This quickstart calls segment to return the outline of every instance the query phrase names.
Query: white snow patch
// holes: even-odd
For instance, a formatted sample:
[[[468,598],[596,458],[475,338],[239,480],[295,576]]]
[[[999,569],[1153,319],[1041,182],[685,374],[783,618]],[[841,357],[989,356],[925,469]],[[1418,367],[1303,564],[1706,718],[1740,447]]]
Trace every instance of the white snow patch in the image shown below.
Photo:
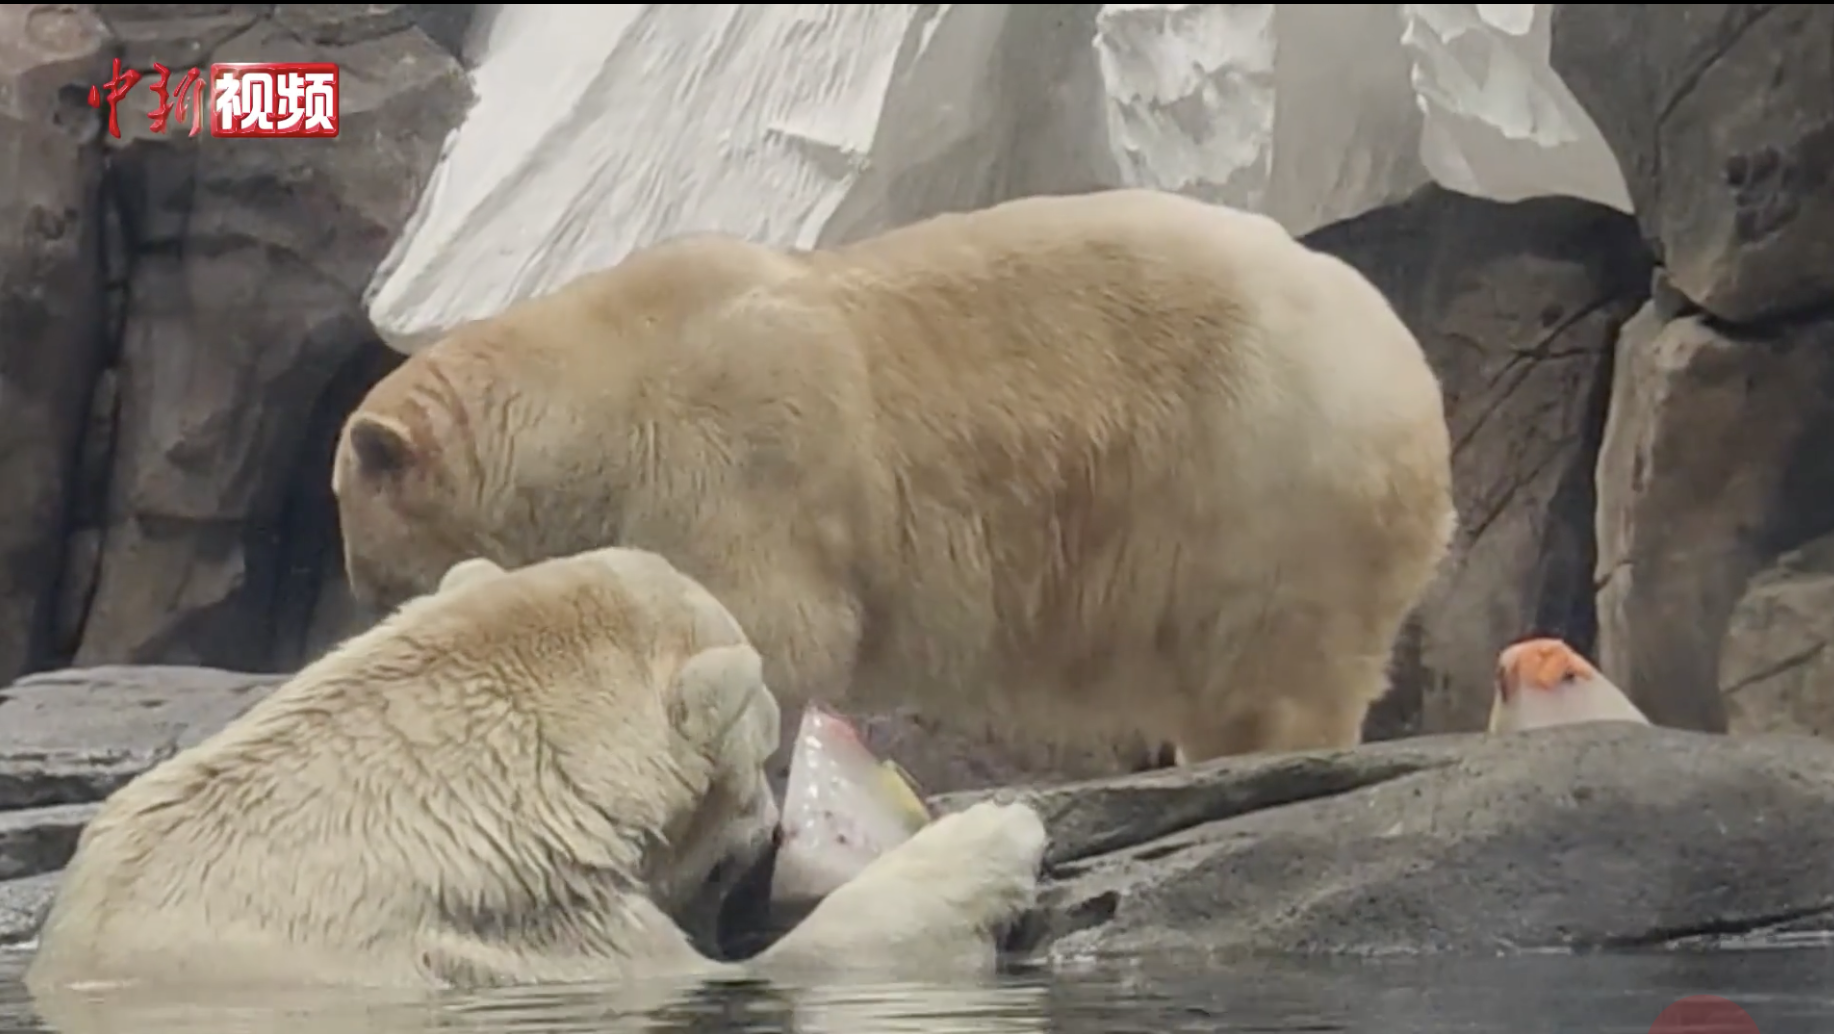
[[[1428,181],[1498,201],[1567,193],[1629,210],[1623,179],[1598,131],[1548,65],[1550,4],[1125,4],[1091,5],[899,4],[519,4],[499,6],[476,42],[475,106],[453,136],[412,220],[369,286],[372,321],[391,346],[411,352],[450,328],[619,261],[632,250],[687,231],[719,230],[782,246],[806,247],[849,240],[943,211],[980,208],[1014,196],[1150,185],[1268,213],[1298,234],[1400,199]]]

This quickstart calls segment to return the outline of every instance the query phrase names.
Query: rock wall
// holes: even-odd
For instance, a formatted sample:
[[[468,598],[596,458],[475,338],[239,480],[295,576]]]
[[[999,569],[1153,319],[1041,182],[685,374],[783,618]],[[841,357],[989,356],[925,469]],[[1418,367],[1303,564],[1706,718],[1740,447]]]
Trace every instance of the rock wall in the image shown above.
[[[407,220],[446,135],[468,105],[470,89],[452,51],[470,5],[10,5],[0,11],[0,196],[0,475],[10,494],[0,514],[0,679],[62,664],[177,662],[256,670],[288,668],[336,628],[336,593],[320,593],[338,548],[326,473],[331,433],[365,388],[396,359],[378,345],[359,301],[366,283]],[[182,73],[215,60],[335,60],[343,70],[340,136],[334,140],[260,141],[191,136],[184,119],[153,132],[155,61]],[[115,59],[143,77],[117,108],[118,138],[107,131],[107,112],[85,103],[89,86],[107,82]]]
[[[1620,161],[1642,232],[1661,266],[1650,298],[1618,337],[1608,414],[1598,458],[1596,519],[1599,649],[1603,666],[1658,723],[1708,730],[1834,732],[1834,694],[1821,655],[1834,633],[1834,612],[1811,604],[1829,591],[1826,538],[1834,528],[1834,192],[1834,62],[1826,42],[1834,32],[1834,11],[1814,5],[1562,5],[1552,20],[1552,63],[1595,119]]]
[[[1139,182],[1260,207],[1366,271],[1416,329],[1446,384],[1463,527],[1447,572],[1397,648],[1397,693],[1371,718],[1372,737],[1470,729],[1482,724],[1497,647],[1532,630],[1560,633],[1591,653],[1657,722],[1697,729],[1834,731],[1834,609],[1834,461],[1822,447],[1834,432],[1834,270],[1831,13],[1811,5],[1341,5],[1328,26],[1304,5],[785,5],[786,15],[677,5],[619,5],[576,15],[604,22],[596,37],[515,9],[487,24],[467,5],[0,5],[0,67],[0,238],[0,476],[12,490],[0,511],[0,679],[67,665],[164,663],[285,672],[348,627],[327,483],[331,436],[344,413],[399,358],[376,338],[409,348],[473,304],[496,305],[693,223],[803,244],[854,237],[886,224],[1020,194]],[[245,142],[149,131],[146,79],[121,106],[119,140],[84,99],[117,57],[147,75],[227,59],[334,59],[346,69],[342,135],[337,141]],[[850,41],[833,69],[781,75],[782,53],[826,32]],[[548,121],[533,120],[511,91],[539,58],[559,97]],[[713,29],[729,45],[716,71],[679,43]],[[680,116],[769,90],[781,92],[730,119]],[[671,98],[667,110],[601,102],[648,86]],[[467,51],[495,53],[469,80],[457,54]]]

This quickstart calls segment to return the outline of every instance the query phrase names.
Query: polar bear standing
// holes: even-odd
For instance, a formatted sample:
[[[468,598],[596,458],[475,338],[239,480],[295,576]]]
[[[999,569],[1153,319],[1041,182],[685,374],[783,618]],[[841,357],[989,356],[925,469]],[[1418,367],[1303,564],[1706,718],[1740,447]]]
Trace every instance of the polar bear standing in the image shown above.
[[[1356,745],[1367,708],[1385,693],[1393,639],[1440,563],[1453,529],[1449,444],[1439,385],[1415,339],[1375,287],[1345,263],[1301,245],[1270,219],[1165,193],[1128,190],[1037,198],[931,219],[846,247],[791,254],[715,235],[677,239],[455,332],[409,359],[374,388],[345,426],[333,474],[352,586],[382,605],[430,588],[453,561],[476,553],[508,566],[610,543],[664,554],[730,608],[765,658],[768,681],[788,706],[814,699],[861,711],[913,707],[959,729],[1065,743],[1128,735],[1177,744],[1190,762],[1237,752]]]
[[[767,846],[778,817],[762,767],[777,742],[778,707],[761,678],[761,662],[728,611],[658,556],[614,547],[505,573],[488,564],[464,565],[438,594],[417,600],[308,668],[214,737],[154,768],[114,794],[84,832],[44,928],[27,980],[39,994],[78,982],[249,987],[304,982],[399,988],[711,974],[727,970],[699,954],[677,920],[710,910]],[[988,804],[940,820],[872,865],[747,968],[831,971],[841,964],[911,969],[990,966],[995,932],[1029,907],[1046,835],[1029,808]],[[858,900],[898,901],[898,909],[859,910]]]

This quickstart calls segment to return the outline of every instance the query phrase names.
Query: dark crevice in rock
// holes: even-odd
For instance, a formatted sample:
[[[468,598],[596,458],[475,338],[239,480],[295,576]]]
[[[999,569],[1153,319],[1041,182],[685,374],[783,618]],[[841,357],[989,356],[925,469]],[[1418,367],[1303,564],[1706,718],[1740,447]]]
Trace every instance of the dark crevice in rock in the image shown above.
[[[1627,294],[1604,294],[1559,316],[1556,322],[1535,339],[1512,351],[1501,369],[1490,377],[1490,386],[1495,393],[1486,405],[1478,407],[1477,416],[1459,432],[1453,443],[1454,452],[1467,448],[1490,427],[1492,420],[1504,414],[1509,397],[1534,371],[1537,363],[1559,358],[1591,358],[1592,350],[1562,352],[1552,347],[1562,336],[1596,314],[1623,307],[1624,299],[1635,295]]]
[[[1043,906],[1028,913],[1015,927],[1002,944],[1002,950],[1020,956],[1031,955],[1048,942],[1081,931],[1097,929],[1114,920],[1121,907],[1120,895],[1111,889],[1070,902],[1062,892],[1054,896],[1060,900],[1050,900],[1052,896],[1048,891]]]
[[[329,490],[331,444],[342,421],[370,384],[339,378],[360,367],[356,357],[381,347],[370,342],[351,347],[342,342],[366,341],[371,332],[352,302],[348,309],[306,331],[300,359],[270,386],[276,396],[313,400],[267,430],[275,475],[264,480],[241,524],[241,548],[245,566],[244,583],[231,605],[251,607],[263,616],[255,649],[225,665],[244,671],[279,672],[297,669],[302,658],[302,646],[328,558],[340,558],[334,543],[338,532]],[[316,278],[302,267],[295,278],[306,284]],[[212,639],[222,638],[221,626],[206,633]],[[204,657],[204,663],[225,664],[219,657]],[[286,269],[294,259],[273,263]]]
[[[95,815],[96,805],[78,804],[0,813],[0,881],[30,877],[57,871],[65,866],[74,852],[83,827]]]
[[[1693,67],[1673,83],[1667,97],[1661,98],[1659,111],[1655,112],[1654,125],[1658,131],[1669,121],[1677,107],[1693,93],[1707,73],[1742,41],[1750,30],[1754,27],[1778,5],[1751,4],[1747,5],[1725,5],[1728,23],[1713,46],[1694,60]],[[1656,160],[1653,169],[1659,179],[1663,170],[1660,165],[1661,151],[1658,147],[1654,155]]]
[[[466,44],[479,21],[477,4],[459,4],[442,3],[438,4],[402,4],[407,19],[443,49],[462,62],[465,60]]]
[[[78,752],[33,752],[13,750],[0,753],[0,811],[51,807],[59,805],[97,803],[172,752],[163,750],[152,756],[138,755],[125,751]]]
[[[1423,733],[1424,704],[1433,675],[1415,660],[1422,656],[1425,643],[1425,629],[1419,621],[1409,620],[1401,629],[1389,662],[1390,691],[1371,707],[1365,718],[1362,732],[1364,743],[1391,741],[1415,736]]]
[[[1704,326],[1714,331],[1749,343],[1754,347],[1778,347],[1790,337],[1816,325],[1834,321],[1834,301],[1817,301],[1809,304],[1775,310],[1760,317],[1735,320],[1720,317],[1692,303],[1688,315],[1692,315]]]
[[[276,641],[269,653],[274,671],[291,671],[303,666],[331,642],[354,630],[349,621],[353,612],[343,580],[341,544],[335,497],[331,491],[329,475],[341,426],[371,388],[406,358],[372,339],[347,359],[320,395],[308,420],[306,440],[289,481],[278,524],[280,570],[272,606]]]
[[[1813,414],[1786,458],[1771,518],[1760,533],[1757,548],[1764,556],[1775,557],[1799,548],[1834,531],[1834,405]],[[1825,398],[1834,398],[1834,363],[1820,367],[1818,391]],[[1831,347],[1825,332],[1801,347],[1821,349]]]
[[[65,532],[57,586],[59,608],[50,653],[33,670],[69,665],[77,650],[94,596],[107,533],[111,486],[120,415],[120,361],[130,305],[130,285],[136,247],[131,212],[123,205],[122,188],[113,155],[105,153],[95,206],[98,224],[93,261],[101,276],[103,323],[96,367],[88,388],[89,408],[70,476],[72,490],[64,523]]]
[[[1587,656],[1597,656],[1599,622],[1594,581],[1598,555],[1597,539],[1590,517],[1597,512],[1597,465],[1606,429],[1616,362],[1616,348],[1606,347],[1596,360],[1600,365],[1580,420],[1578,458],[1567,466],[1548,503],[1549,512],[1571,515],[1569,520],[1548,523],[1548,547],[1543,551],[1547,561],[1535,570],[1534,606],[1529,633],[1563,638]],[[1619,307],[1609,325],[1610,340],[1615,340],[1634,310],[1623,302],[1631,295],[1619,294],[1602,305]]]
[[[1747,688],[1766,681],[1781,673],[1808,663],[1820,657],[1827,649],[1827,642],[1813,644],[1795,653],[1773,659],[1771,663],[1733,682],[1722,684],[1721,694],[1731,699]]]

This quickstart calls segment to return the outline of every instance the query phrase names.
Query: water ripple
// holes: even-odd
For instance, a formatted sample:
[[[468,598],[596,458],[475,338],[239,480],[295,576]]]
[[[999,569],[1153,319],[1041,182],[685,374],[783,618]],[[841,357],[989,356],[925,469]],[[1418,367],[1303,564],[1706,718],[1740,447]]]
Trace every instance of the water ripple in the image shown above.
[[[57,1004],[54,1025],[39,1017],[17,979],[26,956],[0,952],[0,1034],[473,1034],[1102,1034],[1473,1034],[1644,1034],[1664,1007],[1679,997],[1708,992],[1741,1003],[1765,1034],[1828,1034],[1834,1027],[1834,950],[1823,940],[1789,946],[1767,941],[1763,951],[1315,961],[1262,961],[1224,965],[1200,958],[1143,959],[1045,975],[1010,976],[982,984],[842,984],[796,987],[737,982],[681,987],[654,984],[521,988],[393,1000],[342,992],[126,1000],[99,994]]]

